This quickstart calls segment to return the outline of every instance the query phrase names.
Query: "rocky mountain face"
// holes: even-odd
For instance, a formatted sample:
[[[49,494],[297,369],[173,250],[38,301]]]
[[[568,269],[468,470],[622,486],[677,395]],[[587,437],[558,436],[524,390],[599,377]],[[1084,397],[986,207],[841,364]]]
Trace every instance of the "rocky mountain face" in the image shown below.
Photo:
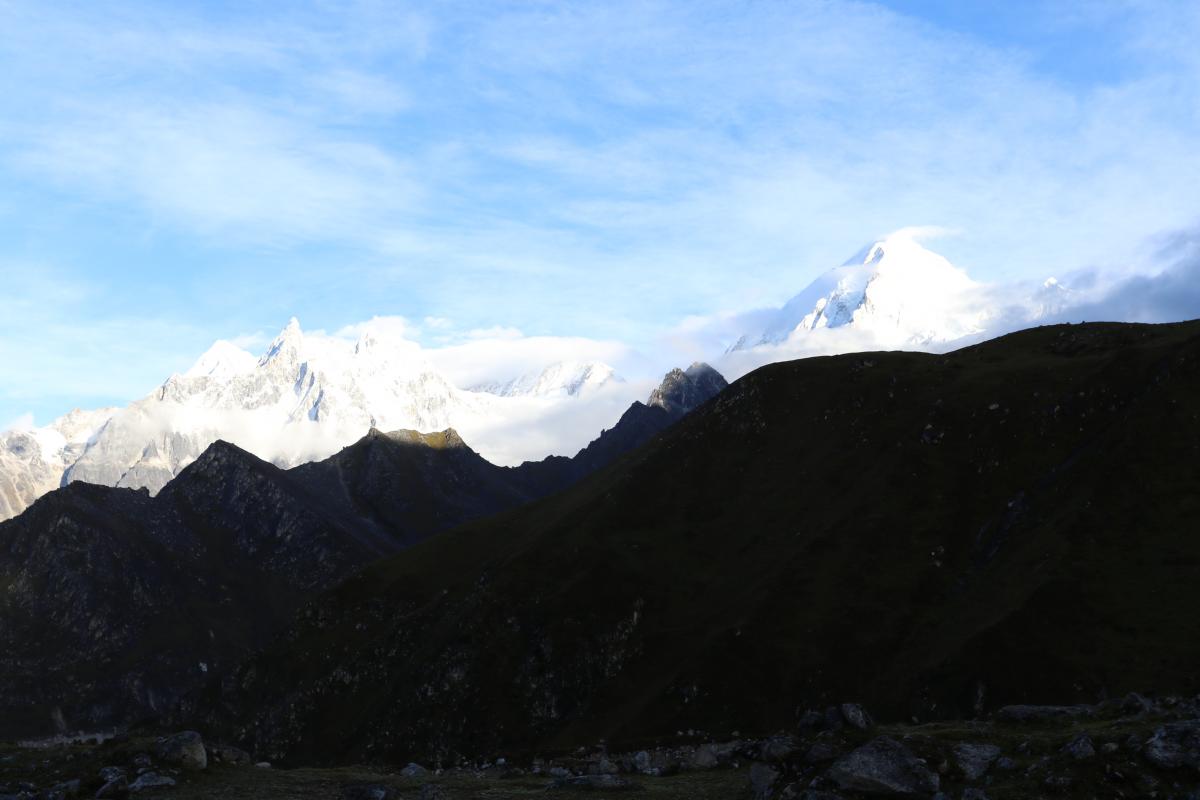
[[[90,412],[76,410],[39,429],[29,430],[12,430],[0,432],[0,520],[7,519],[21,512],[40,496],[59,487],[66,469],[75,462],[86,448],[89,440],[118,410],[109,408]]]
[[[468,447],[453,429],[431,434],[403,431],[386,434],[376,430],[326,460],[284,470],[222,440],[215,443],[153,497],[147,489],[112,488],[76,481],[41,498],[19,517],[0,524],[0,701],[0,738],[96,728],[159,715],[209,676],[225,673],[270,639],[304,601],[371,562],[462,523],[524,504],[566,485],[645,440],[686,411],[659,412],[653,426],[619,424],[597,441],[620,443],[585,450],[575,459],[553,459],[516,468],[494,466]],[[691,392],[694,402],[708,398]]]
[[[155,494],[216,440],[230,441],[279,466],[288,467],[325,458],[357,440],[367,429],[437,431],[452,427],[472,433],[489,429],[495,419],[522,413],[531,417],[619,379],[610,366],[597,362],[559,362],[533,374],[477,391],[461,390],[432,365],[417,345],[385,329],[364,331],[354,342],[326,336],[307,336],[293,318],[258,359],[229,342],[219,341],[186,372],[169,378],[151,394],[125,408],[73,413],[43,429],[0,434],[0,520],[14,516],[43,494],[66,483],[79,481],[117,487],[146,488]]]
[[[748,375],[641,449],[565,492],[509,513],[467,524],[375,564],[306,606],[286,636],[192,701],[192,718],[266,757],[307,763],[426,758],[454,764],[460,754],[556,752],[605,740],[612,748],[696,729],[717,738],[790,728],[798,711],[859,699],[883,720],[971,717],[1009,704],[1093,702],[1132,690],[1193,695],[1200,687],[1194,665],[1200,657],[1200,538],[1195,489],[1200,473],[1200,322],[1160,326],[1097,324],[1034,329],[946,355],[868,353],[775,364]]]

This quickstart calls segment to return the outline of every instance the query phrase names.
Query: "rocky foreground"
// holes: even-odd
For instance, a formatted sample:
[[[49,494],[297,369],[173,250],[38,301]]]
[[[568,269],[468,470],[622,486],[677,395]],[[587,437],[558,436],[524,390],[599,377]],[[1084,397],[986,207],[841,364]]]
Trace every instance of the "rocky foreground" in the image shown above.
[[[67,798],[341,798],[345,800],[442,800],[570,795],[579,791],[600,797],[614,794],[660,798],[745,798],[755,800],[831,800],[878,797],[978,800],[1013,798],[1159,798],[1177,800],[1200,799],[1200,697],[1153,700],[1135,694],[1094,705],[1003,707],[988,720],[904,726],[876,724],[862,706],[850,703],[801,714],[794,728],[768,737],[715,742],[700,731],[680,731],[673,743],[620,754],[608,752],[603,744],[517,763],[502,756],[451,765],[408,764],[394,768],[278,769],[237,748],[205,741],[199,732],[187,731],[161,737],[125,734],[102,742],[78,740],[53,744],[0,745],[0,800],[63,800]]]

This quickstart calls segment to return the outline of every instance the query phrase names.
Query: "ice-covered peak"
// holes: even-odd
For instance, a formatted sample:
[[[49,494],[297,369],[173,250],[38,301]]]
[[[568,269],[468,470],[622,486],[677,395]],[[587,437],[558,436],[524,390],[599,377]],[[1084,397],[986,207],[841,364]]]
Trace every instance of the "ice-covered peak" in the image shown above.
[[[298,360],[304,343],[304,337],[297,317],[292,317],[286,326],[272,342],[265,353],[258,361],[261,366],[278,359],[289,360]]]
[[[216,378],[226,378],[251,372],[259,362],[252,354],[225,340],[217,340],[196,362],[184,375],[185,378],[205,377]]]
[[[873,336],[881,347],[919,346],[954,340],[980,331],[984,319],[972,296],[979,286],[944,257],[924,247],[919,241],[925,229],[912,228],[902,230],[862,248],[852,259],[820,276],[776,313],[760,334],[744,336],[733,349],[778,344],[815,330],[847,326]]]

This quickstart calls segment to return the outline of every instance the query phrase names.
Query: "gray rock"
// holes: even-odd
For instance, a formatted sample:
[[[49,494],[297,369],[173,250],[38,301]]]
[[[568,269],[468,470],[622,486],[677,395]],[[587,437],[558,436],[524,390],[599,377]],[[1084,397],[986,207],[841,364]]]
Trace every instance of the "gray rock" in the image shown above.
[[[235,747],[224,745],[208,747],[209,758],[212,763],[217,763],[229,765],[249,765],[252,761],[250,754],[245,751]]]
[[[779,762],[786,759],[796,752],[796,740],[789,736],[777,736],[766,739],[762,742],[759,749],[759,757],[762,761],[771,762]]]
[[[819,740],[812,745],[804,755],[802,760],[806,763],[811,765],[825,763],[835,760],[841,753],[839,749],[831,742]]]
[[[989,744],[960,743],[954,747],[953,753],[958,766],[968,781],[974,782],[983,777],[991,766],[1001,755],[1001,749],[997,746]]]
[[[102,800],[109,798],[119,798],[127,796],[129,792],[129,785],[126,776],[122,775],[105,783],[95,794],[95,798]]]
[[[586,775],[561,778],[557,779],[549,788],[559,790],[608,790],[612,791],[635,790],[639,788],[636,784],[618,775],[604,774]]]
[[[845,726],[845,720],[839,707],[832,706],[826,709],[824,716],[825,728],[832,731],[841,731]]]
[[[1138,715],[1152,713],[1155,709],[1155,704],[1149,699],[1135,692],[1131,692],[1122,700],[1120,708],[1123,714],[1132,715]]]
[[[100,769],[98,774],[102,781],[106,783],[126,776],[126,772],[123,768],[115,766],[107,766]]]
[[[174,786],[176,782],[173,778],[152,772],[148,772],[139,776],[133,783],[129,785],[129,792],[134,793],[150,789]]]
[[[826,775],[843,790],[870,794],[927,795],[939,790],[940,782],[938,775],[929,769],[925,762],[918,758],[901,743],[889,737],[878,737],[835,762]]]
[[[1008,722],[1025,723],[1042,722],[1091,717],[1095,715],[1095,707],[1088,705],[1056,706],[1024,705],[1011,705],[1000,708],[997,715],[1000,720]]]
[[[399,774],[404,777],[409,778],[423,777],[428,774],[428,770],[422,766],[413,762],[411,762],[401,769]]]
[[[859,730],[866,731],[873,725],[873,721],[871,717],[861,705],[853,703],[845,703],[841,705],[841,712],[842,716],[849,725]]]
[[[1005,756],[1001,756],[995,763],[995,768],[1005,771],[1011,771],[1017,769],[1017,764],[1012,758]]]
[[[261,761],[254,764],[255,768],[268,769],[272,769],[272,764],[267,761]]]
[[[1108,742],[1101,745],[1101,752],[1107,755],[1111,755],[1117,753],[1120,749],[1120,745],[1115,742]]]
[[[202,770],[206,768],[208,763],[207,752],[200,734],[194,731],[184,731],[159,740],[155,747],[155,755],[164,762],[189,770]]]
[[[1071,776],[1063,774],[1054,774],[1046,777],[1043,782],[1043,786],[1053,791],[1065,791],[1073,785],[1074,781]]]
[[[1085,760],[1094,757],[1096,753],[1093,743],[1090,737],[1085,734],[1080,734],[1074,738],[1062,748],[1062,752],[1066,753],[1076,760]]]
[[[797,726],[802,733],[819,730],[824,727],[825,719],[823,714],[813,710],[808,710],[803,713],[798,721]]]
[[[1169,723],[1156,729],[1153,735],[1145,745],[1142,753],[1149,762],[1163,769],[1175,769],[1187,767],[1200,771],[1200,719],[1181,722]]]
[[[82,789],[82,783],[79,778],[59,783],[50,788],[47,793],[47,798],[51,798],[54,800],[63,800],[67,798],[77,797],[81,795]]]
[[[720,761],[715,750],[711,745],[701,745],[692,753],[688,763],[690,768],[702,770],[707,769],[712,769],[720,765]]]
[[[343,787],[341,795],[342,800],[391,800],[398,795],[392,788],[383,785],[373,784],[360,784]]]
[[[136,768],[148,767],[152,766],[152,760],[149,754],[142,752],[135,755],[132,760],[132,764]]]
[[[681,765],[679,760],[668,753],[658,750],[652,752],[646,751],[638,751],[633,758],[633,771],[650,776],[666,776],[678,773]]]
[[[749,776],[752,797],[756,800],[770,800],[773,796],[775,787],[781,776],[781,772],[766,763],[756,762],[751,765]]]
[[[591,774],[617,774],[620,770],[617,764],[611,761],[607,756],[602,755],[589,763],[587,772]]]

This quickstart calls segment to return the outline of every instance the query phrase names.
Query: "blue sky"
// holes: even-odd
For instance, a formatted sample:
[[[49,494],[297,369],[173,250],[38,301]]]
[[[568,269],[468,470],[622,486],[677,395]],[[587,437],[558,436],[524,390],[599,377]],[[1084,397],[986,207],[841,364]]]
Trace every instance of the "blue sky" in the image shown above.
[[[955,230],[935,248],[980,280],[1012,281],[1095,268],[1133,274],[1154,272],[1162,242],[1197,227],[1196,175],[1200,175],[1200,6],[1193,2],[705,2],[51,3],[0,0],[0,423],[31,411],[40,423],[72,407],[129,402],[188,364],[216,338],[237,338],[254,348],[296,314],[307,328],[334,330],[380,315],[402,315],[430,346],[501,326],[531,335],[592,337],[650,353],[684,321],[780,303],[874,237],[911,224]]]

